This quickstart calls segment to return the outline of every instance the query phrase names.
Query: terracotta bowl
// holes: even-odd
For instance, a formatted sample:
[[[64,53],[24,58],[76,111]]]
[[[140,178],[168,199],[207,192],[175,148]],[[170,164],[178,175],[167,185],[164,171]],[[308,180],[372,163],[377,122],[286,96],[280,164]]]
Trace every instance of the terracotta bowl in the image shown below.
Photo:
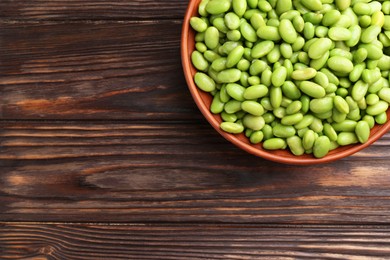
[[[186,80],[190,91],[195,102],[204,116],[213,127],[218,132],[226,139],[238,147],[251,154],[273,161],[281,163],[299,165],[308,165],[317,164],[335,161],[353,154],[369,146],[385,134],[390,129],[390,120],[383,125],[377,125],[371,130],[371,134],[368,141],[364,144],[357,144],[340,147],[332,151],[326,156],[320,159],[316,159],[311,155],[294,156],[289,150],[268,151],[263,149],[261,144],[255,145],[251,144],[248,139],[244,134],[240,134],[236,135],[227,133],[221,130],[219,126],[222,121],[221,116],[212,114],[209,109],[212,99],[211,95],[198,89],[194,82],[193,77],[196,71],[191,62],[190,56],[195,47],[194,37],[195,33],[189,25],[189,21],[192,16],[198,16],[197,8],[201,0],[190,0],[185,16],[182,28],[181,43],[181,54],[182,64]],[[387,112],[388,118],[390,118],[390,108]]]

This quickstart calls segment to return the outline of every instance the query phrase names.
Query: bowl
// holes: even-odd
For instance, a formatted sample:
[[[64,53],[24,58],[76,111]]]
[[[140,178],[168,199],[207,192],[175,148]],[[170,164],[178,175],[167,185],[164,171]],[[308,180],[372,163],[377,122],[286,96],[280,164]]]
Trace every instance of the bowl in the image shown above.
[[[233,144],[245,151],[256,156],[272,161],[285,164],[298,165],[309,165],[332,162],[349,156],[369,146],[385,134],[390,129],[390,122],[389,120],[383,125],[376,125],[371,129],[371,133],[367,142],[363,144],[355,144],[346,146],[342,146],[329,152],[325,157],[318,159],[309,154],[305,154],[301,156],[295,156],[288,150],[282,150],[270,151],[263,149],[261,144],[251,144],[248,138],[243,134],[230,134],[223,131],[219,127],[222,120],[220,116],[211,113],[209,109],[212,101],[212,96],[208,93],[202,91],[195,85],[193,77],[197,71],[191,63],[191,54],[195,48],[195,33],[191,27],[189,22],[191,17],[198,16],[198,6],[201,0],[190,0],[189,4],[186,11],[182,27],[181,42],[181,54],[182,64],[186,81],[191,94],[196,104],[205,118],[218,133]],[[388,120],[390,117],[390,108],[387,112]]]

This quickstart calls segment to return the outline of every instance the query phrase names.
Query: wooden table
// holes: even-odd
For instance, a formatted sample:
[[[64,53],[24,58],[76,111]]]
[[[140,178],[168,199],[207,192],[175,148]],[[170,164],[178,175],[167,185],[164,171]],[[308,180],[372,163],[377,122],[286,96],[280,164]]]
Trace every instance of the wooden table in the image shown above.
[[[188,2],[181,0],[148,1],[144,0],[19,0],[0,0],[0,259],[276,259],[384,259],[390,257],[390,135],[386,135],[372,146],[350,157],[334,163],[307,167],[280,165],[247,154],[220,137],[202,117],[190,95],[183,76],[180,57],[180,37],[182,20]]]

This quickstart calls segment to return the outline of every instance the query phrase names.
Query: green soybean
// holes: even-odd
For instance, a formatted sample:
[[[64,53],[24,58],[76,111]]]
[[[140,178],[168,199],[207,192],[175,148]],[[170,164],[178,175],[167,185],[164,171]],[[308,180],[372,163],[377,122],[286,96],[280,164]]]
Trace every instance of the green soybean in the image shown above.
[[[264,149],[269,150],[276,150],[283,149],[286,145],[286,141],[284,139],[280,138],[271,138],[264,141],[263,146]]]
[[[330,147],[330,141],[328,137],[326,136],[319,136],[315,141],[313,147],[313,155],[317,158],[321,158],[325,156],[329,153]]]
[[[224,70],[218,73],[218,80],[222,83],[230,83],[237,82],[239,79],[240,81],[241,71],[237,69],[236,69],[226,69],[228,70]]]
[[[334,10],[330,10],[324,14],[324,16],[322,20],[322,24],[325,26],[329,27],[338,22],[341,16],[341,15],[340,11],[336,10],[332,9]]]
[[[310,103],[310,109],[313,113],[322,114],[320,113],[325,113],[332,110],[333,108],[333,98],[328,96],[329,97],[325,97],[316,99],[312,99]]]
[[[279,107],[281,107],[280,106],[282,102],[282,92],[281,88],[277,87],[271,87],[270,92],[270,99],[272,107],[275,109]]]
[[[238,134],[243,132],[244,130],[244,129],[243,125],[237,123],[231,122],[222,122],[220,125],[220,127],[223,131],[234,134]]]
[[[219,43],[219,32],[217,28],[213,26],[209,26],[205,32],[205,42],[206,46],[210,49],[213,49],[217,47]]]
[[[282,39],[287,43],[291,44],[295,42],[298,36],[297,32],[296,32],[292,22],[291,21],[287,19],[284,19],[280,21],[279,29],[279,33]]]
[[[318,59],[320,58],[331,48],[332,42],[330,39],[326,38],[321,38],[317,40],[309,47],[308,54],[311,59]]]
[[[318,71],[312,68],[304,68],[306,69],[296,70],[291,74],[291,78],[295,80],[301,80],[299,81],[307,80],[311,79],[315,77]]]
[[[287,69],[285,67],[281,66],[272,73],[271,81],[273,86],[277,87],[281,87],[285,81],[287,77]]]
[[[293,126],[289,126],[280,124],[276,124],[273,129],[273,135],[277,137],[284,138],[286,138],[294,136],[296,133],[296,131],[294,127]]]
[[[325,89],[319,85],[313,82],[309,81],[302,81],[299,86],[300,90],[309,96],[315,98],[321,98],[325,96],[326,94]]]
[[[370,128],[369,124],[365,121],[364,122],[363,120],[358,122],[355,129],[355,133],[360,143],[364,143],[367,142],[370,135]]]
[[[389,107],[389,103],[382,101],[382,100],[377,103],[373,105],[367,107],[366,112],[368,115],[375,116],[380,114],[386,111],[387,111],[388,107]]]
[[[334,106],[340,113],[348,114],[350,111],[350,109],[348,104],[346,100],[340,96],[336,96],[333,98]]]
[[[354,66],[352,62],[352,61],[347,58],[339,56],[334,56],[328,59],[328,67],[334,71],[342,73],[349,73],[353,70]]]
[[[274,42],[272,41],[264,41],[257,43],[252,49],[251,53],[251,57],[257,59],[266,56],[274,47]]]
[[[271,26],[263,26],[258,29],[256,33],[258,37],[259,37],[264,40],[277,41],[278,41],[282,38],[281,37],[279,33],[279,29],[277,27]]]
[[[226,66],[227,68],[231,68],[235,66],[241,59],[244,53],[244,47],[240,46],[238,46],[230,52],[227,58],[226,62]]]
[[[304,154],[305,150],[303,147],[301,138],[300,138],[297,136],[294,136],[287,138],[287,144],[290,150],[294,155],[299,156]]]
[[[368,90],[368,84],[361,80],[357,81],[359,82],[356,82],[352,89],[351,95],[352,97],[355,101],[359,101],[364,98]]]
[[[334,129],[329,123],[325,123],[327,124],[324,124],[324,128],[323,130],[324,134],[328,137],[330,141],[337,141],[337,136],[338,136],[336,131]]]
[[[248,128],[257,131],[255,130],[260,130],[264,127],[265,123],[264,118],[261,116],[256,116],[249,114],[248,114],[243,117],[243,125]]]
[[[255,101],[247,101],[249,100],[242,102],[241,106],[242,110],[246,111],[247,112],[252,115],[256,116],[260,116],[264,114],[265,111],[264,110],[263,106],[259,103]]]
[[[385,112],[383,112],[375,116],[375,121],[376,123],[382,125],[380,124],[385,124],[387,121],[387,113]]]
[[[352,34],[350,30],[346,28],[340,27],[333,27],[329,29],[328,34],[329,38],[333,40],[334,41],[349,41],[352,36]]]
[[[303,146],[305,150],[308,150],[313,148],[315,140],[316,140],[315,132],[313,130],[309,129],[310,130],[307,130],[303,136],[302,143]]]
[[[210,92],[215,90],[216,86],[215,81],[210,77],[206,74],[201,72],[197,72],[194,77],[195,84],[202,90],[206,92]]]
[[[206,11],[210,14],[221,14],[229,10],[231,6],[231,1],[229,0],[210,0],[207,4],[205,8]]]
[[[351,144],[355,144],[359,142],[357,137],[355,133],[351,132],[342,132],[338,134],[337,143],[342,146],[350,145]]]

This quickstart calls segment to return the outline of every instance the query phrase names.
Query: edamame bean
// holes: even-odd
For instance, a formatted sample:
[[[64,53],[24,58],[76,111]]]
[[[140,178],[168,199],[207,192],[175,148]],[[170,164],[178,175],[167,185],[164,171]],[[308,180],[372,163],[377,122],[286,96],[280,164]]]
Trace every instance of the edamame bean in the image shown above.
[[[207,28],[208,27],[207,23],[200,18],[198,17],[191,17],[190,22],[191,27],[196,31],[199,32],[204,32]]]
[[[390,88],[382,88],[378,93],[379,98],[387,102],[388,103],[390,103]]]
[[[351,132],[342,132],[338,134],[337,143],[342,146],[351,145],[349,144],[354,144],[358,143],[358,139],[355,133]]]
[[[294,136],[287,138],[287,144],[290,150],[294,155],[299,156],[304,154],[305,150],[303,147],[302,142],[302,140],[297,136]]]
[[[205,8],[206,11],[210,14],[221,14],[229,10],[231,6],[231,1],[229,0],[210,0],[207,4]]]
[[[265,123],[264,118],[260,116],[256,116],[249,114],[248,114],[243,117],[243,121],[242,121],[244,126],[255,131],[260,130],[264,127]]]
[[[326,38],[321,38],[317,40],[309,47],[308,54],[311,59],[318,59],[322,57],[330,48],[332,44],[332,42],[330,39]]]
[[[328,59],[328,67],[334,71],[342,73],[349,73],[353,70],[354,66],[352,62],[348,59],[344,57],[338,56],[334,56]]]
[[[256,116],[260,116],[264,114],[264,109],[261,104],[255,101],[247,101],[249,100],[242,102],[241,106],[242,110],[246,111],[247,112],[252,115]]]
[[[224,107],[224,111],[227,113],[231,114],[235,113],[239,111],[241,111],[241,102],[236,100],[231,100],[227,102]]]
[[[330,141],[328,137],[326,136],[319,136],[315,141],[313,147],[313,153],[316,158],[321,158],[327,155],[330,149]]]
[[[191,59],[192,63],[196,69],[201,71],[205,71],[208,69],[209,65],[209,64],[202,54],[202,53],[196,50],[192,52]]]
[[[307,8],[313,11],[320,11],[322,8],[322,4],[320,0],[301,0],[300,2]]]
[[[322,23],[323,25],[328,27],[333,25],[334,24],[338,22],[341,16],[341,15],[340,11],[336,10],[333,9],[325,13],[323,19],[322,18]]]
[[[281,120],[281,122],[283,125],[292,126],[296,124],[302,120],[303,118],[303,114],[301,113],[294,113],[296,114],[291,114],[284,116]]]
[[[226,62],[226,66],[227,68],[231,68],[235,66],[241,59],[244,53],[244,47],[240,46],[238,46],[230,52],[227,58]]]
[[[337,7],[340,11],[343,11],[350,7],[351,3],[351,0],[335,0],[335,3]]]
[[[316,76],[317,72],[315,69],[311,68],[304,68],[306,69],[296,70],[291,74],[291,78],[295,80],[301,80],[299,81],[308,80],[313,78]]]
[[[331,97],[322,97],[324,98],[312,99],[310,102],[310,110],[314,113],[315,113],[319,114],[328,112],[332,110],[333,108],[333,98]]]
[[[359,2],[357,3],[353,6],[353,10],[356,14],[361,15],[370,15],[371,13],[371,8],[367,3]]]
[[[329,139],[331,141],[337,141],[337,133],[332,126],[328,123],[327,123],[325,124],[324,125],[324,130],[323,128],[324,133]]]
[[[368,115],[375,116],[380,114],[388,110],[389,104],[386,102],[381,100],[377,103],[373,105],[367,107],[366,112]]]
[[[222,112],[224,108],[225,103],[223,103],[220,99],[220,97],[219,93],[214,96],[214,97],[210,107],[210,111],[214,114],[218,114]]]
[[[264,141],[263,146],[264,149],[269,150],[276,150],[283,149],[286,145],[286,143],[284,139],[280,138],[271,138]]]
[[[264,139],[264,135],[262,131],[254,131],[250,136],[250,142],[253,144],[259,144]]]
[[[319,85],[313,82],[309,81],[302,81],[299,86],[300,90],[309,96],[315,98],[321,98],[325,96],[326,94],[325,89]]]
[[[359,82],[356,82],[352,89],[351,95],[352,97],[355,101],[359,101],[364,98],[368,90],[368,84],[361,80],[357,81]]]
[[[239,17],[243,16],[247,8],[247,1],[245,0],[232,0],[232,6],[234,11]]]
[[[297,32],[296,32],[294,27],[291,21],[287,19],[284,19],[280,21],[279,29],[279,33],[281,37],[286,43],[293,44],[296,40],[298,36]]]
[[[375,116],[375,122],[378,124],[385,124],[387,121],[387,113],[385,112],[384,112],[380,113],[381,114]]]
[[[362,143],[368,142],[367,141],[370,135],[370,129],[369,125],[365,120],[364,122],[363,120],[358,122],[355,129],[355,133],[359,142]]]
[[[334,41],[349,41],[352,36],[352,34],[350,30],[346,28],[340,27],[331,27],[328,32],[328,37]]]
[[[252,26],[248,23],[247,22],[243,22],[242,24],[241,22],[240,28],[241,36],[242,34],[243,38],[250,42],[255,42],[257,41],[257,37],[256,32]]]
[[[342,131],[347,132],[354,132],[354,131],[356,127],[357,123],[356,121],[347,119],[348,120],[341,121],[343,122],[333,123],[331,124],[335,131],[340,132]]]
[[[213,49],[217,47],[219,43],[219,32],[217,28],[213,26],[209,26],[205,32],[205,38],[204,38],[206,46],[210,49]]]
[[[350,47],[353,47],[357,45],[360,39],[362,31],[360,26],[358,25],[353,25],[349,28],[350,34],[351,32],[351,37],[346,41],[346,45]]]
[[[281,88],[277,87],[271,87],[270,92],[270,99],[272,107],[275,109],[279,107],[281,107],[280,106],[282,102],[282,92]]]
[[[281,38],[278,28],[273,26],[263,26],[258,29],[256,33],[258,37],[259,37],[264,40],[277,41],[279,41]]]
[[[214,71],[219,72],[226,69],[227,68],[226,63],[227,63],[227,59],[224,57],[220,57],[222,58],[218,58],[212,62],[211,67]]]
[[[280,15],[292,9],[293,5],[291,0],[278,0],[276,3],[276,12],[279,16]]]
[[[300,111],[302,107],[302,103],[301,102],[296,100],[296,101],[291,102],[286,108],[286,114],[289,115],[294,114]]]
[[[233,83],[238,81],[239,79],[240,81],[241,71],[237,69],[226,69],[228,70],[224,70],[218,73],[217,77],[219,81],[219,82],[224,83]]]
[[[285,81],[287,77],[287,70],[285,67],[281,66],[272,73],[271,82],[273,86],[277,87],[281,87]]]
[[[365,65],[364,63],[362,64],[357,64],[349,75],[349,78],[351,82],[357,82],[360,78],[362,74],[364,69],[365,69]]]
[[[374,41],[378,36],[381,31],[381,27],[378,25],[372,25],[370,26],[362,32],[361,38],[361,42],[366,43],[370,43]]]
[[[273,128],[273,135],[276,137],[282,138],[286,138],[294,136],[296,133],[296,131],[294,127],[293,126],[289,126],[280,124],[276,124]]]
[[[206,92],[210,92],[215,90],[216,86],[215,81],[210,77],[206,74],[201,72],[197,72],[194,77],[195,84],[202,90]]]
[[[303,147],[305,150],[309,150],[313,148],[315,140],[316,140],[315,132],[313,130],[309,129],[310,130],[307,130],[303,136],[302,143]]]
[[[244,129],[243,125],[237,123],[229,122],[222,122],[220,125],[220,127],[223,131],[234,134],[238,134],[243,132],[244,130]]]
[[[340,96],[336,96],[333,98],[334,106],[340,113],[348,114],[350,111],[350,109],[348,104],[346,100]]]
[[[257,59],[266,56],[274,47],[275,46],[273,41],[264,41],[257,43],[252,49],[251,53],[251,57]]]

